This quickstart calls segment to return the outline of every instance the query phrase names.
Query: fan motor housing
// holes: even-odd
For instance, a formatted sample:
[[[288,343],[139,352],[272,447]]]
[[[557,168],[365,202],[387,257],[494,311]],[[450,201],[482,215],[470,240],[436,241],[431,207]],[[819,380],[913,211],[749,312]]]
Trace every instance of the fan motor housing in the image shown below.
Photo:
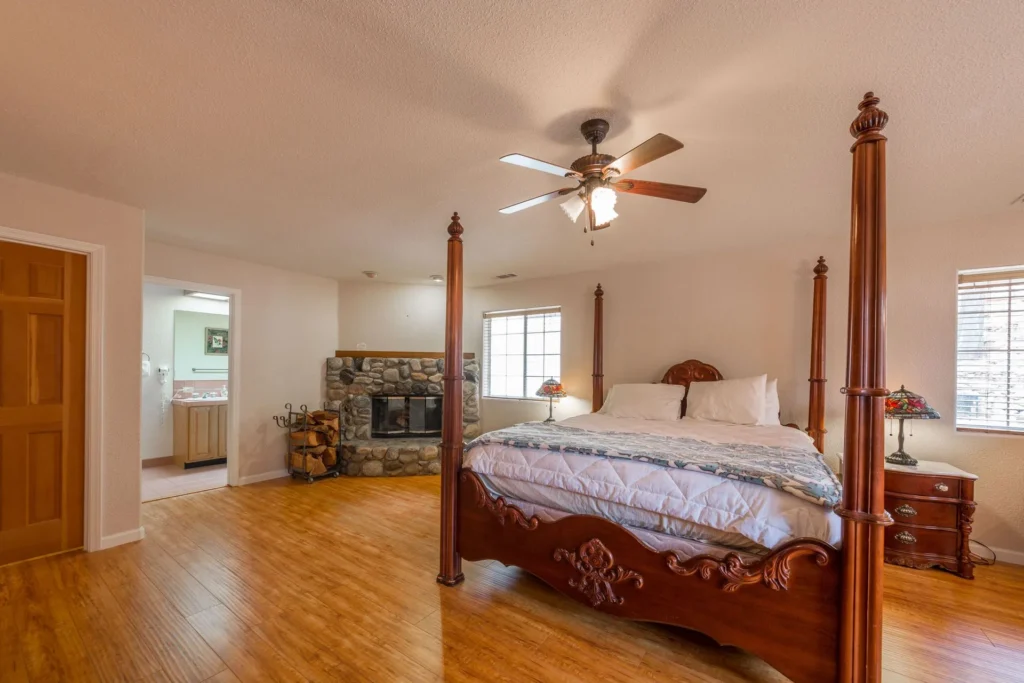
[[[589,154],[579,158],[572,163],[570,168],[586,177],[595,175],[599,175],[604,167],[614,161],[616,157],[606,154]]]

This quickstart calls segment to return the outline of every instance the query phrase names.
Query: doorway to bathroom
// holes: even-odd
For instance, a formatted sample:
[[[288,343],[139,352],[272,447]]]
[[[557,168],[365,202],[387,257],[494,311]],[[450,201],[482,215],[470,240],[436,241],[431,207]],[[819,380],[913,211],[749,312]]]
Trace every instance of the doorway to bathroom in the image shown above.
[[[145,502],[223,487],[229,484],[229,453],[235,451],[231,405],[232,309],[232,294],[212,286],[146,279],[143,296],[143,343],[141,409],[141,501]]]

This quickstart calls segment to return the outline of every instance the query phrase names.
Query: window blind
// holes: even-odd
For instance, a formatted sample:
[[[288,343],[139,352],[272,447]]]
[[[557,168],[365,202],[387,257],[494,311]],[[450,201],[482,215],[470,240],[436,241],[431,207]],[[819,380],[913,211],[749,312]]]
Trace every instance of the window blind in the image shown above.
[[[958,296],[956,428],[962,430],[969,430],[1024,433],[1024,267],[1010,269],[960,272],[958,279]]]
[[[549,378],[560,380],[560,362],[561,320],[560,307],[545,307],[484,313],[482,388],[485,397],[532,398],[543,381]]]

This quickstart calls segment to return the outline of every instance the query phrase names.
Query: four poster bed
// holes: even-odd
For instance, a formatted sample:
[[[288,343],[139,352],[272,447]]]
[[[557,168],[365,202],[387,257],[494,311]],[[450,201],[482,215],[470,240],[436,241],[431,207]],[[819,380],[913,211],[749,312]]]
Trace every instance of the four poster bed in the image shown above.
[[[451,587],[462,581],[461,560],[493,559],[521,567],[573,599],[614,615],[690,628],[758,655],[798,683],[824,682],[865,683],[881,679],[881,578],[884,526],[892,522],[883,507],[885,302],[885,113],[877,108],[878,99],[868,92],[852,125],[853,179],[845,440],[842,488],[819,469],[825,431],[825,321],[827,269],[822,258],[815,269],[808,437],[786,427],[722,427],[683,418],[661,426],[639,427],[598,412],[603,406],[603,289],[595,291],[593,397],[594,414],[563,421],[557,430],[531,422],[521,440],[481,437],[464,453],[461,401],[445,401],[443,418],[440,583]],[[462,228],[457,213],[449,226],[444,392],[462,395]],[[704,512],[687,512],[695,484],[725,483],[747,512],[710,520]],[[723,380],[720,371],[704,362],[692,360],[671,367],[661,382],[681,386]],[[695,439],[710,450],[703,461],[648,457],[663,445]],[[666,480],[688,495],[651,498],[637,481]],[[616,474],[615,486],[564,474],[603,468]],[[765,452],[764,462],[790,458],[795,473],[751,469]],[[567,433],[591,440],[584,446],[558,442]],[[630,456],[633,443],[644,443],[643,457]],[[738,450],[731,461],[716,443]]]

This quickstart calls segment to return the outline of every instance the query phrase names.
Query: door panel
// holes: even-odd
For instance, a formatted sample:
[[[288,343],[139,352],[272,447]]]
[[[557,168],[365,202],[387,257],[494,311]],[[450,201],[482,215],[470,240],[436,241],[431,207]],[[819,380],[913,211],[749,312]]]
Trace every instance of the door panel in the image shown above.
[[[58,404],[62,403],[62,363],[63,315],[30,315],[28,319],[29,341],[29,401],[30,405]]]
[[[0,241],[0,564],[82,546],[84,538],[84,450],[86,258],[82,255]]]
[[[33,524],[54,520],[61,517],[63,481],[61,435],[60,431],[29,433],[27,459],[28,523]]]
[[[189,411],[190,417],[190,444],[188,462],[204,461],[213,457],[210,453],[211,434],[214,441],[216,441],[216,423],[211,417],[211,407],[207,406],[190,407]]]

